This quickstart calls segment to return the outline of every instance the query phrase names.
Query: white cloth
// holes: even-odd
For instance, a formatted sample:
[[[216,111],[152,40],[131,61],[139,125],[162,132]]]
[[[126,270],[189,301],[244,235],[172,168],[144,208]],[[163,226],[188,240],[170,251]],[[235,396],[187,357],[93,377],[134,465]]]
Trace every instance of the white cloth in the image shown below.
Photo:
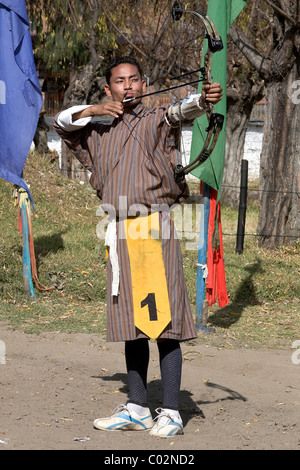
[[[74,106],[62,111],[59,115],[57,121],[58,124],[63,130],[68,131],[74,131],[81,128],[86,126],[92,119],[92,117],[88,117],[79,119],[73,122],[72,119],[73,114],[74,114],[87,108],[93,105],[76,105],[78,106]]]
[[[207,264],[203,264],[197,263],[196,265],[202,269],[203,277],[203,279],[206,279],[208,275],[208,269]]]
[[[116,218],[110,218],[107,228],[105,239],[105,246],[109,247],[109,256],[112,267],[113,278],[112,283],[112,296],[118,296],[119,292],[119,266],[117,248],[117,237]]]

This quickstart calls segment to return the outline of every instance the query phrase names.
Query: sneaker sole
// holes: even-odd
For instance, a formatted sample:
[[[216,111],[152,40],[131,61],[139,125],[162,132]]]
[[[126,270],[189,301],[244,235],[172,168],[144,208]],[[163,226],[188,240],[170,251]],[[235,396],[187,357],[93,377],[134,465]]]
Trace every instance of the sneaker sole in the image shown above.
[[[123,425],[119,424],[116,424],[113,428],[113,425],[108,427],[102,426],[98,426],[97,423],[94,422],[93,424],[94,428],[98,430],[111,431],[111,432],[116,431],[137,431],[142,432],[149,431],[151,430],[153,426],[151,427],[136,429],[137,428],[132,425],[128,424],[125,424],[125,422],[123,427],[119,427]]]
[[[151,432],[151,429],[149,434],[154,437],[165,438],[170,438],[174,437],[178,435],[182,435],[184,434],[183,429],[177,429],[177,428],[172,431],[174,431],[173,434],[171,429],[168,434],[160,434],[155,432],[155,430]]]

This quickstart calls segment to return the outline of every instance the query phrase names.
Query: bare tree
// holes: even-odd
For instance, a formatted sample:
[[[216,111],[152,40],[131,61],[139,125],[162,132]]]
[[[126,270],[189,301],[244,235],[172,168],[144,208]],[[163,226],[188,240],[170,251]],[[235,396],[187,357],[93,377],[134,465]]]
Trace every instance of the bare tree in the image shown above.
[[[169,0],[155,0],[147,1],[131,0],[121,3],[115,0],[111,0],[103,9],[108,21],[118,37],[119,43],[113,54],[123,53],[127,55],[132,54],[136,55],[141,63],[150,84],[158,82],[163,83],[169,78],[191,70],[200,64],[201,52],[204,35],[204,30],[201,24],[191,16],[179,22],[174,21],[171,12],[171,5]],[[206,2],[202,0],[194,0],[189,5],[190,9],[206,8]],[[118,24],[121,16],[122,24]],[[118,15],[113,14],[118,10]]]
[[[256,83],[252,81],[250,76],[246,75],[239,81],[237,86],[229,88],[227,92],[227,115],[226,138],[226,144],[224,168],[221,191],[222,202],[227,205],[238,206],[241,168],[241,162],[244,156],[244,149],[246,134],[249,124],[251,112],[255,104],[263,97],[264,91],[262,83]]]
[[[230,205],[237,206],[239,199],[239,190],[241,167],[241,161],[244,155],[244,147],[246,132],[248,128],[251,113],[255,104],[264,97],[264,81],[260,79],[257,73],[249,64],[243,55],[237,48],[229,38],[227,48],[227,115],[226,138],[226,150],[223,179],[221,190],[222,202]],[[256,20],[253,16],[251,10],[250,14],[244,14],[247,19],[247,29],[254,28]]]
[[[256,4],[257,12],[267,20],[270,30],[270,48],[267,43],[260,48],[235,25],[231,29],[231,36],[235,44],[243,53],[265,83],[266,99],[266,109],[263,145],[260,167],[260,210],[258,230],[260,235],[259,243],[265,247],[274,248],[281,244],[287,243],[299,237],[300,230],[299,207],[299,175],[300,167],[299,160],[300,138],[300,107],[295,98],[295,91],[294,86],[299,75],[300,57],[299,53],[300,41],[300,0],[264,0]],[[270,8],[262,9],[263,3]]]

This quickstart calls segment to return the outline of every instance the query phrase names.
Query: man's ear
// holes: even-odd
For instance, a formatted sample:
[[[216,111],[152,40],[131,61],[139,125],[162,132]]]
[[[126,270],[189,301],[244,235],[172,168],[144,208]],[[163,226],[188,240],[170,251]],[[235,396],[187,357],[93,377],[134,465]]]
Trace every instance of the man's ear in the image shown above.
[[[106,84],[104,87],[105,91],[107,95],[107,96],[111,97],[112,95],[111,96],[111,91],[109,85]]]
[[[142,90],[144,94],[146,91],[146,81],[144,80],[142,80]]]

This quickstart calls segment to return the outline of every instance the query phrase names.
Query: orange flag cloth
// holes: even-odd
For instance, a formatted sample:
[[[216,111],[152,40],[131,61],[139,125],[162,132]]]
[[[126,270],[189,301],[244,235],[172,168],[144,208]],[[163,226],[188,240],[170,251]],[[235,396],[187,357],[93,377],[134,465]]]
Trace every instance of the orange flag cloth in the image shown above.
[[[206,281],[206,289],[208,304],[210,306],[216,303],[218,298],[219,307],[225,307],[229,302],[226,286],[225,268],[223,254],[223,249],[222,230],[221,221],[220,204],[217,200],[218,192],[214,189],[210,187],[210,207],[209,218],[208,237],[207,260],[208,275]],[[219,240],[218,247],[213,240],[216,220],[218,224]]]

